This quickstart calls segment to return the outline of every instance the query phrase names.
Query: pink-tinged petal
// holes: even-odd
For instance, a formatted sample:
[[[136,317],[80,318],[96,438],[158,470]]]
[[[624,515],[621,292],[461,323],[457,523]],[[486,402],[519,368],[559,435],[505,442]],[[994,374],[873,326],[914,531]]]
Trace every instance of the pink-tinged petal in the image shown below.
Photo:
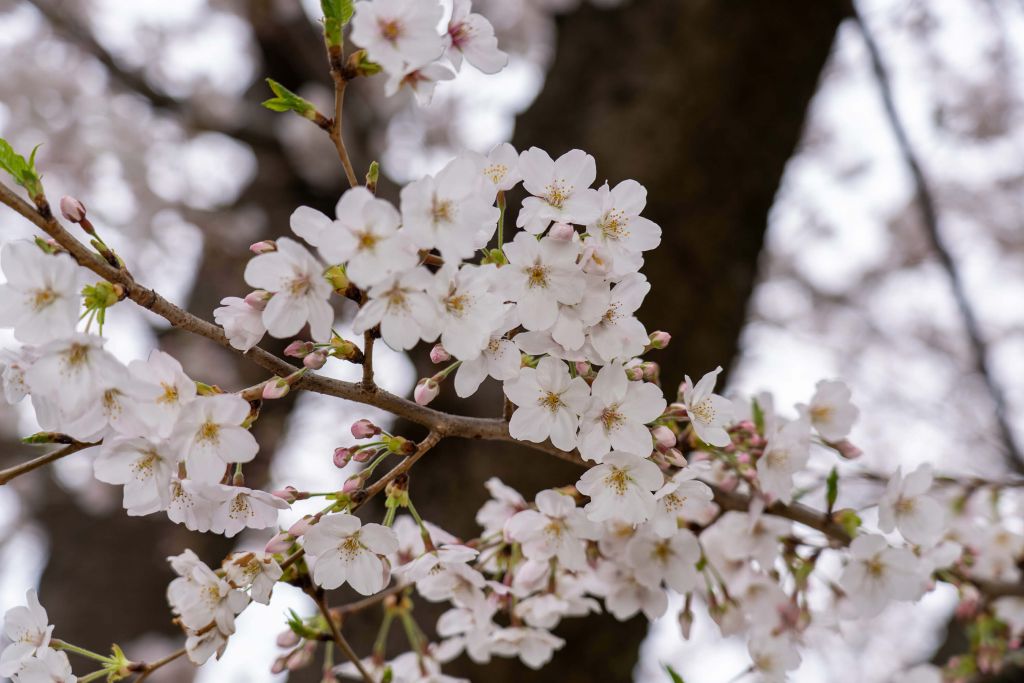
[[[348,582],[355,591],[363,595],[371,595],[380,591],[384,586],[384,567],[380,559],[375,555],[369,552],[360,552],[349,562],[348,573]]]
[[[376,523],[369,523],[362,526],[360,533],[360,540],[364,546],[376,554],[387,555],[397,552],[399,548],[398,538],[393,530]]]

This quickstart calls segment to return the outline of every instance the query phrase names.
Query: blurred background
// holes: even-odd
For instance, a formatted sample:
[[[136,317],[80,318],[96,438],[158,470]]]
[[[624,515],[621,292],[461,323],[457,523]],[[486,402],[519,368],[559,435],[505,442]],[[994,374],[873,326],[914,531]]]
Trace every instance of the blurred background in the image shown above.
[[[1015,0],[694,0],[476,0],[473,7],[493,23],[511,64],[495,77],[467,68],[422,110],[402,96],[385,100],[380,77],[349,87],[345,136],[357,170],[381,160],[381,195],[395,199],[399,184],[439,168],[461,147],[484,151],[499,141],[541,147],[556,155],[578,146],[597,157],[599,182],[634,178],[649,188],[648,216],[664,229],[663,245],[646,259],[653,292],[640,315],[649,328],[670,331],[673,345],[659,356],[665,388],[723,364],[731,392],[772,391],[781,410],[808,399],[818,378],[841,377],[851,385],[862,416],[853,439],[866,453],[852,471],[883,474],[929,461],[943,473],[1002,478],[1024,470],[1024,2]],[[49,197],[74,194],[141,281],[207,319],[221,297],[246,293],[241,276],[251,242],[284,234],[295,206],[331,209],[345,184],[328,137],[307,121],[262,110],[268,76],[328,109],[331,85],[318,32],[316,0],[0,0],[0,134],[21,151],[43,142],[38,158]],[[116,640],[134,657],[158,657],[180,641],[163,597],[170,575],[164,557],[188,547],[214,562],[236,545],[262,547],[270,531],[230,541],[189,532],[162,519],[125,517],[116,490],[93,481],[89,460],[70,458],[0,489],[0,609],[20,603],[25,589],[36,585],[61,638],[102,651]],[[667,681],[661,662],[671,662],[688,683],[726,683],[748,666],[744,642],[722,638],[712,622],[700,619],[685,642],[671,612],[651,628],[642,619],[620,624],[607,617],[568,620],[557,632],[570,642],[538,678],[514,661],[483,668],[459,661],[450,672],[478,680]],[[918,662],[945,662],[961,637],[949,625],[956,594],[940,589],[916,606],[901,606],[872,621],[846,624],[838,637],[811,630],[797,681],[883,682]],[[507,447],[447,443],[412,476],[424,516],[456,533],[471,534],[486,477],[494,473],[528,493],[575,479],[572,467]],[[267,487],[338,479],[329,459],[354,419],[375,413],[315,396],[302,396],[267,409],[256,426],[262,453],[248,475]],[[110,312],[112,348],[122,358],[144,357],[155,344],[174,353],[193,377],[234,389],[264,379],[253,367],[208,342],[179,334],[127,304]],[[284,608],[312,612],[300,593],[278,590],[273,605],[247,610],[223,660],[198,671],[200,682],[284,680],[268,673]],[[16,438],[36,430],[26,405],[0,411],[0,468],[28,457]],[[408,392],[429,361],[382,352],[380,376],[392,391]],[[461,413],[493,414],[499,397],[494,385],[468,405],[442,395],[438,406]],[[0,210],[2,240],[29,236],[28,224]],[[153,682],[193,680],[185,665],[150,677]],[[369,642],[376,624],[354,625],[353,641]],[[289,680],[316,680],[316,671],[304,671]]]

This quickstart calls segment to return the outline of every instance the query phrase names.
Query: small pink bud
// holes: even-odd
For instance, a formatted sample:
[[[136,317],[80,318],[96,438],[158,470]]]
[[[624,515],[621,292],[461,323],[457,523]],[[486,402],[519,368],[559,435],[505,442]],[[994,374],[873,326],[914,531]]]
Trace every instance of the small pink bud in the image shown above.
[[[326,353],[322,350],[317,350],[310,353],[303,358],[303,366],[314,371],[321,368],[326,364],[328,357]]]
[[[381,429],[370,421],[366,419],[360,419],[351,426],[351,432],[354,438],[359,439],[363,439],[372,437],[381,434]]]
[[[658,380],[660,373],[660,368],[659,364],[652,362],[645,362],[641,364],[642,374],[643,378],[648,381],[655,382]]]
[[[625,369],[627,377],[630,381],[637,381],[642,380],[644,376],[644,372],[641,366],[633,366]]]
[[[751,457],[749,453],[744,452],[736,453],[736,459],[738,463],[743,464],[749,464],[751,461]]]
[[[586,377],[590,375],[592,371],[592,365],[587,361],[576,361],[575,364],[576,370],[578,375]]]
[[[351,476],[343,483],[342,492],[351,494],[362,488],[364,482],[362,477],[358,475]]]
[[[270,672],[273,674],[278,674],[282,673],[286,671],[287,657],[278,657],[274,662],[271,667]]]
[[[313,519],[312,515],[306,515],[297,521],[288,529],[287,533],[291,536],[297,538],[303,536],[311,528]]]
[[[676,467],[686,467],[688,463],[686,458],[681,451],[676,448],[669,448],[664,453],[664,457],[668,463]]]
[[[559,241],[567,242],[571,240],[575,234],[574,228],[569,224],[562,222],[555,222],[550,228],[548,235],[553,239]]]
[[[432,378],[426,378],[419,380],[414,390],[414,399],[417,404],[422,405],[427,405],[439,395],[440,389],[439,384]]]
[[[287,668],[293,671],[301,669],[307,666],[312,662],[317,644],[315,641],[311,641],[302,647],[294,651],[287,659]]]
[[[65,219],[74,223],[78,223],[85,219],[86,215],[86,208],[80,200],[70,196],[63,196],[59,202],[61,213]]]
[[[440,344],[436,344],[430,351],[430,359],[432,363],[437,364],[449,361],[452,358],[448,351]]]
[[[290,384],[284,379],[279,377],[275,377],[268,381],[263,385],[262,395],[263,399],[269,400],[273,400],[282,398],[288,394],[290,390]]]
[[[650,334],[649,339],[651,348],[658,349],[662,349],[667,348],[671,340],[671,336],[668,332],[662,331],[655,331]]]
[[[685,405],[678,402],[672,402],[667,408],[664,414],[671,417],[684,417],[687,413]]]
[[[272,491],[272,495],[281,499],[289,503],[293,503],[298,500],[302,500],[308,497],[304,495],[293,486],[287,486],[283,489],[280,489]]]
[[[288,532],[280,532],[269,540],[265,547],[265,552],[272,554],[284,553],[293,545],[294,539]]]
[[[605,276],[611,271],[611,264],[607,254],[602,250],[592,246],[584,249],[580,262],[583,272],[594,275]]]
[[[288,357],[303,358],[314,350],[314,345],[312,342],[300,340],[293,340],[284,350],[284,355]]]
[[[273,252],[277,250],[276,243],[272,240],[263,240],[251,244],[249,248],[251,252],[258,255]]]
[[[844,458],[851,460],[859,458],[864,452],[847,439],[842,440],[831,444],[839,453]]]
[[[276,641],[277,646],[281,648],[289,648],[297,646],[299,644],[300,640],[299,636],[289,629],[278,634]]]
[[[344,447],[339,447],[335,449],[333,456],[333,464],[340,469],[346,467],[352,459],[352,452],[350,448]]]
[[[373,448],[358,449],[353,455],[352,459],[357,462],[361,463],[365,463],[371,460],[377,451]]]
[[[675,434],[668,426],[660,425],[653,428],[651,432],[654,439],[656,448],[663,452],[670,448],[676,447],[677,439]]]
[[[680,611],[678,615],[678,621],[681,633],[684,640],[688,640],[690,637],[691,631],[694,621],[694,612],[688,607],[685,609]]]
[[[244,297],[245,302],[251,307],[261,311],[265,309],[268,302],[272,296],[272,294],[264,290],[255,290]]]

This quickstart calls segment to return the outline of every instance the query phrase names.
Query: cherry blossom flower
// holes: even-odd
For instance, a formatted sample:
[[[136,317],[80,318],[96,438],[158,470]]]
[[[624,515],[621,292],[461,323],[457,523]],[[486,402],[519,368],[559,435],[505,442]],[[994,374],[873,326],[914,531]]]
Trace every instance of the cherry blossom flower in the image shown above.
[[[802,419],[789,422],[777,430],[768,440],[767,446],[756,464],[758,479],[762,492],[785,503],[792,501],[793,475],[805,467],[810,456],[810,434],[809,425]]]
[[[791,523],[786,520],[768,515],[754,515],[742,512],[728,511],[700,536],[709,558],[718,568],[732,561],[752,559],[764,568],[772,567],[779,553],[779,539],[790,533]]]
[[[0,676],[11,676],[20,671],[24,663],[48,650],[53,628],[49,623],[46,611],[40,604],[35,590],[29,589],[26,594],[26,605],[13,607],[6,611],[4,617],[4,634],[10,642],[0,653]]]
[[[570,451],[575,447],[580,415],[585,408],[590,391],[584,380],[578,377],[570,378],[567,365],[555,359],[546,356],[539,361],[536,368],[523,368],[518,376],[504,383],[504,393],[517,407],[509,422],[509,432],[515,439],[540,443],[549,438],[554,445],[561,450]]]
[[[153,405],[148,399],[153,398],[155,388],[134,378],[123,365],[118,364],[112,366],[98,378],[95,388],[97,392],[93,400],[84,402],[75,410],[63,410],[61,417],[61,431],[82,441],[96,441],[112,432],[124,436],[140,436],[155,430],[160,431],[171,426],[158,423],[157,416],[146,410]]]
[[[849,435],[851,429],[859,414],[858,408],[851,403],[851,391],[844,382],[836,380],[822,380],[817,383],[815,393],[808,406],[800,406],[809,418],[811,423],[824,439],[831,442],[837,442]]]
[[[656,508],[648,524],[651,531],[661,537],[669,537],[675,534],[679,528],[681,522],[699,519],[705,515],[713,499],[713,492],[709,486],[695,478],[702,475],[706,476],[710,468],[701,467],[699,462],[678,471],[659,489],[655,492]]]
[[[600,322],[609,308],[611,296],[609,285],[600,278],[586,276],[583,295],[578,303],[571,305],[560,305],[558,315],[550,331],[552,339],[567,350],[580,350],[587,340],[586,333],[588,329]]]
[[[408,65],[421,66],[441,56],[445,47],[437,28],[442,18],[443,8],[439,3],[432,0],[375,0],[357,2],[351,24],[352,28],[351,37],[354,42],[366,49],[369,59],[380,64],[389,71],[400,71]]]
[[[597,583],[592,590],[603,596],[606,609],[619,621],[626,621],[641,611],[649,620],[654,620],[664,615],[668,607],[668,597],[666,591],[658,587],[653,587],[637,579],[633,572],[614,562],[606,561],[599,566],[596,577]]]
[[[330,337],[334,316],[333,311],[328,301],[332,291],[331,286],[323,276],[324,266],[299,242],[283,236],[277,242],[277,251],[260,254],[251,259],[246,267],[244,277],[249,285],[273,293],[262,313],[262,320],[271,335],[278,338],[294,337],[308,322],[312,339],[325,343]]]
[[[508,55],[497,47],[497,41],[491,23],[480,14],[471,13],[471,0],[454,0],[452,15],[448,25],[446,39],[447,47],[446,54],[456,68],[460,68],[463,57],[472,65],[486,74],[496,74],[508,63]]]
[[[713,446],[723,447],[731,443],[731,439],[723,426],[731,421],[733,414],[732,402],[713,392],[718,375],[723,369],[719,367],[704,375],[695,386],[687,375],[682,390],[684,404],[687,410],[692,427],[701,440]]]
[[[214,310],[214,320],[223,327],[232,347],[242,351],[247,351],[257,345],[267,331],[263,318],[263,311],[250,305],[246,300],[238,297],[227,297],[220,300],[222,305]]]
[[[933,478],[931,466],[923,463],[915,470],[904,477],[900,467],[889,481],[886,490],[879,503],[879,530],[888,533],[898,529],[905,539],[913,544],[928,546],[934,545],[942,535],[945,525],[945,510],[939,502],[926,495],[932,486]]]
[[[451,80],[455,77],[455,73],[446,66],[436,63],[432,63],[417,67],[408,66],[404,70],[389,72],[388,79],[385,84],[385,94],[390,97],[396,95],[400,90],[405,89],[409,90],[419,106],[426,107],[431,103],[434,93],[439,82]]]
[[[626,548],[626,560],[634,570],[637,579],[653,587],[660,586],[663,581],[670,588],[680,593],[688,593],[700,584],[700,576],[695,567],[701,556],[701,548],[694,533],[682,528],[670,537],[664,538],[648,533],[639,533],[631,539]]]
[[[500,381],[512,380],[519,373],[522,361],[521,355],[515,343],[505,337],[506,333],[518,326],[515,310],[510,308],[504,312],[501,318],[490,332],[486,344],[475,358],[462,361],[455,373],[454,384],[458,397],[465,398],[475,393],[485,378],[489,376]]]
[[[93,463],[94,473],[97,479],[106,483],[124,486],[123,505],[129,516],[146,515],[169,507],[171,494],[170,484],[177,467],[178,459],[168,443],[163,441],[154,442],[142,437],[130,438],[107,439],[99,448],[99,455]]]
[[[517,226],[532,234],[540,234],[554,221],[585,225],[598,218],[601,207],[601,202],[597,191],[590,188],[596,178],[596,164],[593,157],[578,149],[571,150],[554,161],[546,151],[533,147],[520,154],[519,167],[525,188],[532,196],[525,199],[517,218]]]
[[[659,467],[649,460],[633,454],[613,451],[606,455],[600,464],[584,473],[576,485],[578,490],[592,499],[585,508],[588,518],[596,523],[611,520],[638,524],[651,518],[656,506],[653,492],[662,486],[664,478]]]
[[[417,591],[426,599],[433,602],[450,601],[460,605],[478,605],[483,599],[482,589],[486,583],[484,576],[468,565],[478,556],[478,551],[465,545],[448,543],[435,550],[425,553],[402,568],[402,576],[407,580],[416,584]]]
[[[553,656],[554,652],[564,646],[565,641],[545,630],[541,629],[521,627],[509,627],[496,630],[492,637],[492,651],[502,656],[516,656],[527,666],[536,670],[542,668]]]
[[[198,493],[193,487],[190,480],[184,480],[174,477],[170,483],[169,503],[167,507],[167,515],[172,522],[183,525],[190,530],[202,532],[208,532],[212,525],[215,506],[211,501]]]
[[[146,361],[135,360],[127,365],[132,377],[149,387],[153,387],[151,399],[140,405],[143,418],[151,429],[161,438],[168,438],[184,405],[195,398],[197,392],[195,383],[185,374],[180,363],[167,353],[154,349]]]
[[[611,363],[600,370],[592,385],[590,402],[581,420],[580,427],[579,450],[584,459],[599,462],[612,449],[642,456],[649,455],[653,448],[651,433],[646,425],[661,416],[667,405],[662,393],[656,385],[641,381],[633,382],[628,380],[621,363]]]
[[[0,251],[0,266],[8,282],[0,284],[0,328],[14,328],[14,338],[25,344],[44,344],[71,334],[77,325],[80,306],[78,280],[78,267],[73,258],[66,253],[48,254],[32,242],[19,240],[5,243]]]
[[[643,263],[642,252],[656,248],[660,244],[661,230],[654,222],[640,216],[646,204],[647,190],[635,180],[624,180],[610,190],[607,182],[597,190],[601,210],[593,221],[587,224],[588,237],[585,242],[588,246],[592,244],[606,251],[611,261],[610,275],[620,276],[637,271]]]
[[[363,289],[373,286],[392,274],[413,268],[418,260],[417,253],[399,231],[401,216],[391,203],[377,198],[364,187],[354,187],[345,192],[336,205],[337,219],[333,221],[319,211],[301,206],[291,217],[292,230],[318,249],[324,260],[331,264],[345,264],[347,276],[352,283]]]
[[[52,342],[38,348],[38,358],[25,373],[25,380],[33,399],[42,398],[55,406],[59,413],[64,415],[77,416],[100,400],[108,376],[123,371],[123,366],[109,353],[103,349],[104,338],[93,335],[76,333],[69,337]]]
[[[184,461],[190,478],[205,483],[216,483],[220,481],[228,464],[250,462],[260,448],[251,433],[241,425],[249,413],[249,403],[234,393],[209,396],[201,396],[186,405],[171,436],[171,441],[176,451]]]
[[[390,276],[370,289],[367,302],[358,312],[352,324],[354,333],[360,334],[379,324],[383,341],[396,350],[407,350],[416,345],[421,339],[429,341],[435,339],[439,332],[437,325],[438,312],[433,300],[426,292],[432,281],[432,275],[424,268],[418,267],[411,270]]]
[[[494,642],[493,636],[498,627],[492,620],[498,606],[492,601],[488,601],[482,607],[474,608],[459,607],[448,610],[437,620],[437,632],[439,636],[446,639],[445,644],[459,652],[463,650],[476,663],[488,663],[491,659]]]
[[[786,636],[758,635],[751,639],[748,644],[748,649],[752,662],[753,669],[759,674],[765,683],[784,683],[787,677],[787,672],[796,669],[800,664],[802,658],[790,639]]]
[[[521,544],[523,553],[529,560],[544,561],[556,557],[563,567],[581,570],[586,566],[586,539],[596,539],[600,535],[597,526],[588,519],[582,509],[577,508],[572,497],[551,489],[538,492],[535,499],[538,510],[524,510],[517,513],[507,522],[505,529],[508,536]]]
[[[437,248],[445,260],[456,261],[469,257],[488,242],[496,229],[499,212],[492,204],[493,199],[485,188],[485,181],[473,159],[467,156],[458,156],[434,176],[428,176],[407,185],[401,190],[401,210],[404,235],[421,249]]]
[[[890,601],[897,600],[912,601],[920,597],[924,590],[925,578],[920,571],[919,562],[908,549],[891,547],[881,535],[865,534],[854,539],[849,548],[850,558],[839,580],[839,584],[849,597],[849,606],[861,616],[868,617],[879,614]]]
[[[273,556],[267,554],[254,552],[235,553],[228,557],[222,565],[225,571],[225,577],[234,588],[239,589],[249,588],[251,600],[263,604],[269,604],[273,587],[277,581],[282,577],[283,571]]]
[[[463,155],[474,161],[486,182],[485,186],[491,187],[494,193],[511,190],[522,179],[518,167],[519,154],[510,143],[500,143],[491,149],[486,156],[475,152],[467,152]]]
[[[528,508],[526,501],[518,491],[506,485],[496,477],[491,477],[483,484],[492,497],[480,509],[476,515],[476,521],[484,530],[486,535],[491,535],[502,530],[507,521],[517,513]]]
[[[173,597],[172,607],[184,626],[193,631],[205,629],[212,625],[224,635],[231,635],[235,629],[235,618],[250,602],[250,597],[243,592],[235,589],[224,579],[220,577],[204,563],[198,562],[188,567],[187,574],[174,580],[168,590],[169,599]]]
[[[508,297],[517,304],[517,310],[522,326],[528,330],[546,330],[556,323],[560,304],[572,305],[581,302],[586,285],[585,275],[575,265],[579,247],[575,242],[563,242],[548,237],[538,240],[526,233],[518,233],[512,241],[504,246],[504,253],[510,263],[499,271],[506,280],[505,285]]]
[[[224,535],[229,538],[234,536],[244,528],[261,529],[276,525],[279,511],[290,507],[286,501],[267,492],[242,487],[217,484],[200,484],[190,483],[196,493],[210,501],[213,505],[211,528],[213,532]]]
[[[369,595],[384,589],[388,569],[380,557],[397,551],[398,543],[394,531],[381,525],[372,523],[363,525],[357,517],[346,513],[325,516],[303,536],[303,543],[307,553],[316,557],[312,563],[313,580],[321,587],[330,590],[347,583],[360,594]]]
[[[435,299],[437,309],[440,313],[438,324],[441,330],[441,343],[446,351],[459,360],[474,361],[490,343],[492,333],[501,323],[510,307],[503,305],[500,297],[492,291],[497,269],[493,266],[475,266],[467,264],[456,270],[454,266],[445,266],[436,273],[429,292]]]

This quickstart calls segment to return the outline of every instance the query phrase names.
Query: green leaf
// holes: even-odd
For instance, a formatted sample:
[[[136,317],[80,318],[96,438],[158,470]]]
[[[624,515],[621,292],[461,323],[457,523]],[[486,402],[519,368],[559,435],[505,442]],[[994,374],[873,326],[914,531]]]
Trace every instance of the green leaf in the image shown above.
[[[42,189],[39,176],[35,168],[35,159],[39,144],[33,149],[28,160],[21,155],[16,153],[10,144],[0,137],[0,168],[12,176],[17,184],[25,188],[33,198],[42,194]]]
[[[765,426],[765,415],[763,410],[756,398],[752,398],[752,412],[755,425],[759,433],[763,435]]]
[[[663,665],[670,678],[673,683],[685,683],[685,682],[681,675],[676,672],[671,665],[663,662]]]
[[[826,481],[826,496],[827,508],[829,515],[833,511],[838,495],[838,472],[836,467],[833,467]]]
[[[342,42],[342,33],[344,26],[348,24],[354,12],[354,5],[352,0],[321,0],[321,8],[324,15],[324,37],[328,46],[340,46]]]
[[[276,97],[264,101],[261,105],[271,110],[279,112],[293,111],[306,118],[312,120],[316,118],[316,110],[313,104],[304,99],[272,79],[267,78],[266,82]]]

